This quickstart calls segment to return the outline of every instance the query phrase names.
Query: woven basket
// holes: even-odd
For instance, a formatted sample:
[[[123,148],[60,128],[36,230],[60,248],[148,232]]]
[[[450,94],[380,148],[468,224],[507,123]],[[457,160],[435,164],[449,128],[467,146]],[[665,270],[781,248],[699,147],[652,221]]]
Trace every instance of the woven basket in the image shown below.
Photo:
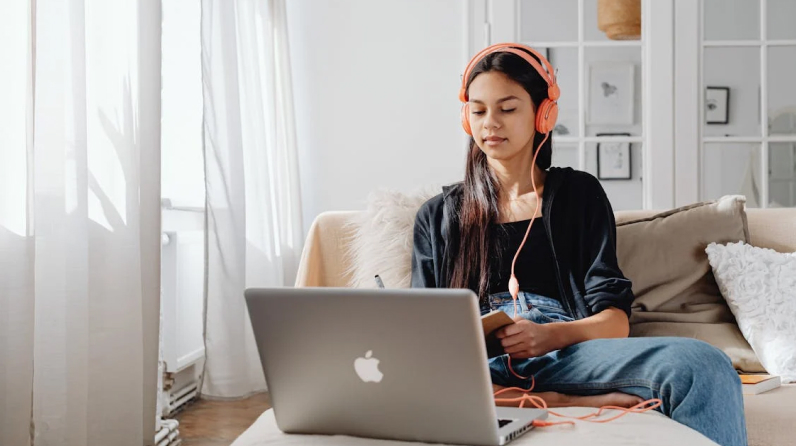
[[[641,35],[641,5],[640,0],[598,0],[598,28],[605,33],[608,38],[614,40],[639,40]]]

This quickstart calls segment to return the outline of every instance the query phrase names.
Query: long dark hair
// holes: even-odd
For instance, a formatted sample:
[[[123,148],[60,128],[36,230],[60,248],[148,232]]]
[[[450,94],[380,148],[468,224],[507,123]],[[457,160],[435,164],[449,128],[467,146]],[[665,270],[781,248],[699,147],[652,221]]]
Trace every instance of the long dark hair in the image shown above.
[[[458,254],[454,259],[450,282],[450,288],[469,288],[476,292],[482,301],[488,296],[490,278],[490,254],[495,250],[493,233],[489,229],[491,224],[496,222],[499,214],[498,201],[500,189],[499,182],[487,163],[487,157],[470,137],[463,191],[458,219],[460,240]],[[521,57],[511,53],[498,52],[487,55],[476,65],[467,81],[467,90],[475,78],[480,74],[493,71],[501,72],[519,84],[529,93],[534,105],[540,104],[547,96],[547,84],[540,74]],[[552,152],[552,140],[549,136],[537,155],[536,164],[542,171],[550,168]],[[544,135],[537,132],[534,137],[533,146],[535,150],[544,138]]]

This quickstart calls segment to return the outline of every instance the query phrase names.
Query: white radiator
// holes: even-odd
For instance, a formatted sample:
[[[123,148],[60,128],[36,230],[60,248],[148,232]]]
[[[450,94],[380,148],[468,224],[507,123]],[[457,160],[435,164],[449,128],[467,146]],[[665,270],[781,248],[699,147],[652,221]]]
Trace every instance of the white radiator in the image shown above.
[[[157,446],[178,446],[182,443],[182,439],[179,436],[179,422],[176,420],[163,420],[161,429],[156,433],[154,443]]]
[[[204,278],[204,238],[203,231],[180,231],[176,232],[164,232],[162,251],[162,303],[161,301],[163,344],[163,359],[165,363],[165,372],[175,374],[203,359],[205,354],[203,334]]]
[[[204,234],[202,230],[180,230],[163,232],[161,259],[161,370],[162,384],[159,397],[160,416],[172,416],[198,395],[199,373],[205,354],[203,334],[204,282]],[[169,439],[174,440],[175,433],[171,432],[162,441]],[[170,446],[174,443],[165,443]]]

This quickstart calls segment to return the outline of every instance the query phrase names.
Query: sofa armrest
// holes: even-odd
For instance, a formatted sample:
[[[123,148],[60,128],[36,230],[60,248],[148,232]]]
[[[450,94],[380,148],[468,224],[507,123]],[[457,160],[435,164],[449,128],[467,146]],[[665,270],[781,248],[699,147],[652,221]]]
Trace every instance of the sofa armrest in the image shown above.
[[[295,284],[296,287],[348,287],[350,282],[350,262],[346,253],[346,246],[350,241],[355,229],[354,222],[360,211],[332,211],[319,214],[312,224],[305,241],[300,261]]]

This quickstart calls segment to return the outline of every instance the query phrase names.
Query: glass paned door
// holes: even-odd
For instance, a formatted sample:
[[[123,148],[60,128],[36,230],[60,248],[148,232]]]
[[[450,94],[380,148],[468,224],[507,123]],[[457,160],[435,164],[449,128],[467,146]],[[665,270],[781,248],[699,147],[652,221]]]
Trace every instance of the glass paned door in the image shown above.
[[[796,2],[789,0],[701,0],[701,23],[699,47],[700,51],[702,103],[700,193],[702,200],[713,199],[728,193],[746,195],[748,207],[796,207],[796,88],[792,87],[796,74],[796,34],[791,22],[796,13]]]

